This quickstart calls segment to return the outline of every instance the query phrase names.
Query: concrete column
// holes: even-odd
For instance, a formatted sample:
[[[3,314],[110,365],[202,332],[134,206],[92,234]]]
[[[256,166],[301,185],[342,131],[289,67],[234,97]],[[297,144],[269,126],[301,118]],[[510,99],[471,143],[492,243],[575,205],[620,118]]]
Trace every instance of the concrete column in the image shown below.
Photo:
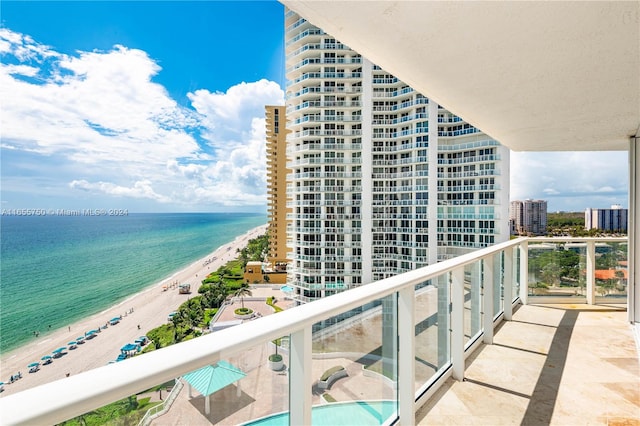
[[[460,267],[455,269],[451,272],[452,276],[451,299],[452,303],[451,314],[451,356],[453,367],[453,378],[458,381],[462,381],[464,377],[465,362],[464,361],[464,273],[464,267]]]
[[[415,363],[415,294],[414,287],[409,287],[402,290],[398,293],[398,336],[399,340],[398,363],[398,384],[399,416],[400,424],[405,425],[412,425],[415,421],[415,393],[414,389]]]
[[[526,241],[522,243],[521,242],[519,251],[520,255],[520,259],[519,263],[520,269],[520,298],[523,305],[526,305],[528,301],[528,243]]]
[[[487,344],[492,344],[494,335],[493,330],[493,311],[494,307],[493,304],[494,300],[493,296],[494,292],[494,260],[492,255],[483,259],[483,275],[482,279],[483,289],[483,333],[483,342]]]
[[[640,196],[637,194],[640,189],[640,150],[638,146],[640,143],[640,136],[630,137],[629,152],[629,204],[628,227],[628,281],[627,288],[628,300],[627,307],[629,321],[633,323],[640,323],[640,289],[638,283],[639,281],[637,276],[640,271],[640,246],[638,241],[640,237]]]
[[[586,296],[587,304],[591,305],[595,304],[595,241],[588,241],[586,249]]]
[[[438,362],[437,367],[439,368],[449,362],[450,356],[449,347],[450,349],[450,326],[451,322],[450,315],[450,293],[449,278],[448,274],[443,274],[434,279],[437,289],[437,329],[438,337],[437,341],[438,351]]]
[[[512,307],[514,283],[514,272],[513,265],[514,267],[513,257],[514,251],[512,247],[504,249],[503,264],[503,286],[504,294],[503,298],[504,302],[504,317],[505,321],[511,321],[513,313]]]
[[[290,425],[310,425],[311,421],[312,395],[311,396],[312,382],[312,330],[310,325],[301,330],[291,334],[289,360],[290,365],[289,370],[289,399],[290,421]]]
[[[479,261],[470,266],[471,270],[470,285],[470,289],[471,325],[470,335],[473,336],[477,334],[482,328],[482,288],[481,290],[482,282],[482,263]]]
[[[387,377],[397,380],[397,370],[398,338],[398,308],[395,293],[382,299],[382,366],[383,374]]]
[[[501,252],[492,256],[493,268],[493,287],[492,285],[493,293],[493,310],[492,315],[495,317],[503,308],[502,304],[503,284],[503,275],[502,271],[503,265],[502,260],[503,253]]]

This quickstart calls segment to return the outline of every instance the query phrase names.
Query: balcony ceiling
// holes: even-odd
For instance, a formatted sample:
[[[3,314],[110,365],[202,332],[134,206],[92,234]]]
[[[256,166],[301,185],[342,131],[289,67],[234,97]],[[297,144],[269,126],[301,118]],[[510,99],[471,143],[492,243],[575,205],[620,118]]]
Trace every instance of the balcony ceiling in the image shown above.
[[[522,151],[569,151],[624,150],[628,148],[629,137],[640,133],[640,2],[459,2],[437,1],[352,1],[280,0],[285,5],[425,95],[459,115],[513,150]]]

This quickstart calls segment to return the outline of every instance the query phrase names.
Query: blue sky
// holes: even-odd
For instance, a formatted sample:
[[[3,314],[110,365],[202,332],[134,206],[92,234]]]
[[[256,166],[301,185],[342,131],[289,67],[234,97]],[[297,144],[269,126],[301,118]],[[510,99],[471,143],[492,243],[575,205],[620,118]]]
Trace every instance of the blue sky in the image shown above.
[[[128,2],[61,2],[3,1],[0,34],[0,75],[2,170],[2,208],[41,208],[45,209],[122,208],[134,212],[195,211],[266,211],[266,187],[264,141],[264,105],[284,103],[283,6],[275,0],[264,1]],[[626,162],[626,153],[511,153],[511,199],[540,198],[549,200],[549,210],[583,211],[586,207],[607,207],[613,203],[627,205],[627,174],[618,166]]]

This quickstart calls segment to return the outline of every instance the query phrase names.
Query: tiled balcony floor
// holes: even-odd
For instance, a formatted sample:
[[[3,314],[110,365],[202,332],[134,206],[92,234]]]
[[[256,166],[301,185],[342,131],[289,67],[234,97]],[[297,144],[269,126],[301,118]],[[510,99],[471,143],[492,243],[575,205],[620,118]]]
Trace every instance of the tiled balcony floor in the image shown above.
[[[496,331],[493,345],[483,345],[466,362],[465,382],[458,382],[451,379],[416,413],[416,424],[427,425],[640,425],[640,363],[632,326],[628,323],[626,309],[620,305],[529,305],[520,307],[513,315],[513,321],[502,323]]]

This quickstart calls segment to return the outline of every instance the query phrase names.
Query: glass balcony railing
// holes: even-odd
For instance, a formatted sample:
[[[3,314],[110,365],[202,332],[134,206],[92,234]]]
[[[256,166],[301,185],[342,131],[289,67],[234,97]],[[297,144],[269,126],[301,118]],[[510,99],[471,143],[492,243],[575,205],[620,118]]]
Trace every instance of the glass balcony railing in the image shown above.
[[[197,338],[0,398],[2,424],[56,424],[108,404],[168,383],[192,407],[204,407],[212,424],[326,424],[332,419],[347,419],[355,424],[413,424],[417,401],[424,401],[449,378],[464,380],[466,358],[482,343],[492,343],[494,329],[502,320],[510,320],[514,303],[528,303],[542,297],[547,301],[569,297],[586,303],[625,302],[627,271],[627,238],[526,238],[522,237],[362,286],[232,327],[211,332]],[[190,379],[224,368],[227,387],[207,397],[192,392]],[[310,288],[302,295],[300,285],[294,283],[288,300],[309,301],[318,296]],[[166,402],[162,408],[153,408],[154,413],[166,410]],[[337,269],[333,272],[349,275],[349,271]],[[170,408],[163,416],[172,416]]]

